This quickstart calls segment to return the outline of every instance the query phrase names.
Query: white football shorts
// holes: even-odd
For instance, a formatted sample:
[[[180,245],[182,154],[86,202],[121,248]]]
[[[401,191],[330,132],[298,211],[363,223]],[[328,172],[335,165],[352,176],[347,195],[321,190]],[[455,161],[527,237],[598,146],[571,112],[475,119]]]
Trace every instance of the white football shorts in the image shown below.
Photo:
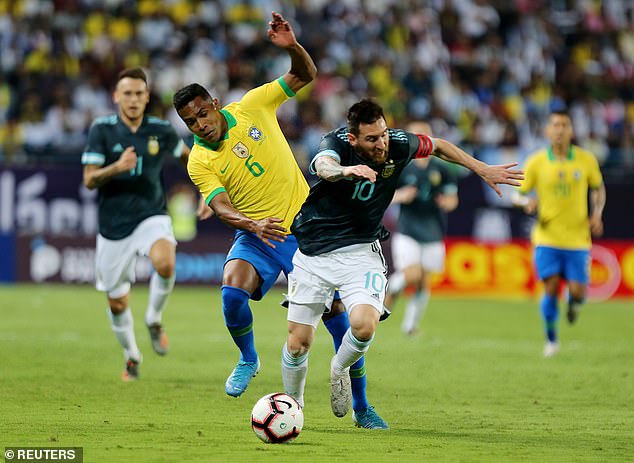
[[[420,243],[410,236],[395,232],[392,236],[391,246],[393,263],[396,270],[402,270],[410,266],[416,265],[420,265],[424,270],[437,273],[442,273],[444,269],[445,259],[445,246],[444,242],[440,241],[425,243]]]
[[[156,215],[146,219],[137,226],[131,235],[119,240],[109,240],[98,233],[96,245],[96,288],[107,293],[110,298],[118,298],[128,294],[131,285],[135,280],[135,268],[137,256],[148,256],[152,246],[158,239],[165,239],[177,245],[173,232],[171,218],[166,215]]]
[[[294,268],[288,277],[288,290],[289,306],[287,320],[294,322],[312,326],[316,328],[324,311],[324,306],[330,306],[335,290],[339,291],[342,301],[348,313],[358,304],[371,305],[382,315],[387,281],[387,267],[379,242],[370,243],[350,245],[330,252],[315,256],[308,256],[297,250],[293,259]]]

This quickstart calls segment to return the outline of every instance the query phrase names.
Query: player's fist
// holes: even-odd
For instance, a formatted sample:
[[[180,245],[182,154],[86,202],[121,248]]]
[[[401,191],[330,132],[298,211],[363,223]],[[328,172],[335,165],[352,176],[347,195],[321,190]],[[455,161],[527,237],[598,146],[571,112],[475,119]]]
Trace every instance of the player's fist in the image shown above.
[[[130,146],[130,147],[126,148],[122,154],[117,162],[119,167],[120,171],[123,172],[134,169],[137,163],[137,156],[134,147]]]
[[[277,46],[283,48],[287,48],[296,44],[297,41],[293,31],[289,23],[278,13],[272,11],[272,19],[269,23],[270,28],[267,33],[272,42]]]

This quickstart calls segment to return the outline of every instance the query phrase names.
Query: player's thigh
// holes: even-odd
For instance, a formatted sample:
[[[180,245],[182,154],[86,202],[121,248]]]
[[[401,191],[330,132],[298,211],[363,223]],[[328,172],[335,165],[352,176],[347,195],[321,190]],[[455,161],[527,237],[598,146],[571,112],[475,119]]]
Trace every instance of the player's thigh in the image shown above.
[[[226,262],[223,271],[222,286],[231,286],[236,288],[240,288],[246,291],[250,294],[253,294],[261,284],[261,278],[253,265],[249,262],[242,259],[236,258]]]
[[[139,255],[151,257],[151,251],[159,241],[163,241],[167,242],[159,246],[162,252],[156,257],[173,258],[171,254],[175,255],[175,251],[176,241],[173,232],[171,218],[166,215],[156,215],[143,220],[136,228],[132,234],[132,245],[137,251]],[[171,251],[168,244],[172,245]]]
[[[106,292],[110,298],[116,299],[127,295],[135,278],[134,270],[136,262],[136,250],[132,245],[130,237],[119,240],[109,240],[100,235],[97,236],[95,267],[95,274],[96,286],[98,290]]]
[[[287,341],[287,347],[290,352],[301,353],[307,352],[312,344],[315,331],[321,317],[323,310],[323,306],[317,303],[313,304],[298,304],[290,302],[287,315],[289,333]]]
[[[553,276],[562,275],[564,268],[563,256],[560,249],[543,246],[537,246],[534,251],[535,267],[540,280],[545,280]]]
[[[589,275],[591,259],[589,250],[568,250],[564,252],[564,269],[563,273],[564,277],[569,283],[574,282],[580,285],[587,285],[589,281]]]
[[[374,307],[380,316],[383,311],[387,280],[386,275],[387,271],[385,262],[379,243],[369,243],[360,253],[357,248],[352,252],[339,254],[333,261],[331,269],[334,278],[338,283],[338,289],[343,303],[349,314],[356,305],[368,305]]]
[[[302,305],[310,305],[315,304],[320,305],[320,317],[323,312],[325,306],[330,306],[332,302],[336,287],[329,278],[328,273],[330,268],[329,261],[321,255],[317,256],[307,256],[298,250],[293,258],[293,269],[288,276],[288,298],[291,303]]]
[[[269,290],[277,280],[280,272],[288,272],[292,265],[291,263],[293,255],[297,249],[297,245],[294,239],[289,239],[282,243],[276,243],[276,248],[273,249],[265,245],[255,234],[240,230],[235,235],[234,242],[226,258],[224,276],[228,277],[228,268],[234,260],[241,260],[249,263],[255,270],[258,276],[257,284],[254,289],[249,291],[253,300],[260,300]]]
[[[151,247],[149,253],[149,257],[153,267],[159,275],[165,278],[171,277],[174,271],[176,256],[176,247],[174,243],[166,239],[162,238],[154,242]]]
[[[438,273],[442,273],[444,269],[445,259],[445,247],[444,242],[440,241],[435,242],[425,243],[421,244],[421,263],[424,270],[428,272]]]
[[[402,270],[408,267],[421,265],[422,253],[420,244],[410,236],[399,233],[395,233],[392,238],[391,244],[392,256],[394,267],[398,270]]]

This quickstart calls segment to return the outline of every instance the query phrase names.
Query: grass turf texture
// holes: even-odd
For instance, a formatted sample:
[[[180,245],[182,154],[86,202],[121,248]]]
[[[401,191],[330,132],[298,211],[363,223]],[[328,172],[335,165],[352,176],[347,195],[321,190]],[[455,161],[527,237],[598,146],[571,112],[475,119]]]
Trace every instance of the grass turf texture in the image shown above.
[[[88,286],[0,286],[0,446],[82,446],[85,462],[129,461],[134,462],[207,461],[230,462],[334,462],[355,460],[371,462],[448,461],[576,461],[631,461],[634,457],[634,308],[631,301],[588,304],[573,328],[561,321],[561,353],[553,359],[542,359],[543,340],[536,301],[463,300],[433,297],[419,337],[407,338],[399,333],[402,299],[391,319],[382,323],[367,358],[369,400],[392,427],[388,432],[354,429],[350,415],[338,420],[329,409],[328,368],[333,349],[328,332],[320,325],[313,345],[307,386],[304,430],[295,443],[281,446],[262,444],[252,432],[249,421],[251,408],[262,395],[281,390],[280,353],[286,334],[285,310],[278,306],[282,291],[274,290],[262,302],[253,303],[256,341],[263,367],[242,398],[234,399],[224,394],[224,382],[237,361],[237,352],[224,327],[218,289],[175,287],[164,318],[171,345],[170,355],[162,359],[152,352],[143,317],[148,292],[141,284],[132,289],[131,306],[135,315],[137,340],[144,355],[140,382],[124,383],[119,378],[125,362],[107,321],[105,296]]]

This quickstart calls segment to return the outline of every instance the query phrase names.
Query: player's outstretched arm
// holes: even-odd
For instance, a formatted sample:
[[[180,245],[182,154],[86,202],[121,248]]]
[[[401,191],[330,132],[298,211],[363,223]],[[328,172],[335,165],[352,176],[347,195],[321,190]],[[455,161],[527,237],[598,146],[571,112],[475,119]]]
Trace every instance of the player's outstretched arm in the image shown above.
[[[366,179],[373,183],[376,181],[376,171],[366,165],[345,166],[341,166],[339,162],[333,157],[324,155],[319,157],[315,160],[314,167],[317,174],[322,179],[333,182],[346,178],[351,179]]]
[[[297,92],[313,80],[318,72],[312,59],[308,53],[298,42],[291,26],[279,13],[272,12],[272,19],[269,23],[268,35],[273,44],[286,50],[291,59],[291,69],[282,77],[293,92]]]
[[[260,220],[253,220],[243,214],[233,206],[226,191],[216,195],[211,201],[209,205],[217,217],[227,225],[233,228],[245,230],[255,234],[268,246],[275,248],[275,245],[270,241],[284,242],[286,239],[286,229],[279,224],[284,220],[275,217],[271,217]]]
[[[520,186],[519,181],[524,179],[523,170],[511,169],[519,164],[517,163],[512,163],[500,165],[489,165],[474,158],[452,143],[442,139],[434,138],[436,149],[433,154],[443,159],[453,163],[459,164],[471,170],[481,177],[501,198],[502,194],[497,184],[506,184],[514,186]]]

